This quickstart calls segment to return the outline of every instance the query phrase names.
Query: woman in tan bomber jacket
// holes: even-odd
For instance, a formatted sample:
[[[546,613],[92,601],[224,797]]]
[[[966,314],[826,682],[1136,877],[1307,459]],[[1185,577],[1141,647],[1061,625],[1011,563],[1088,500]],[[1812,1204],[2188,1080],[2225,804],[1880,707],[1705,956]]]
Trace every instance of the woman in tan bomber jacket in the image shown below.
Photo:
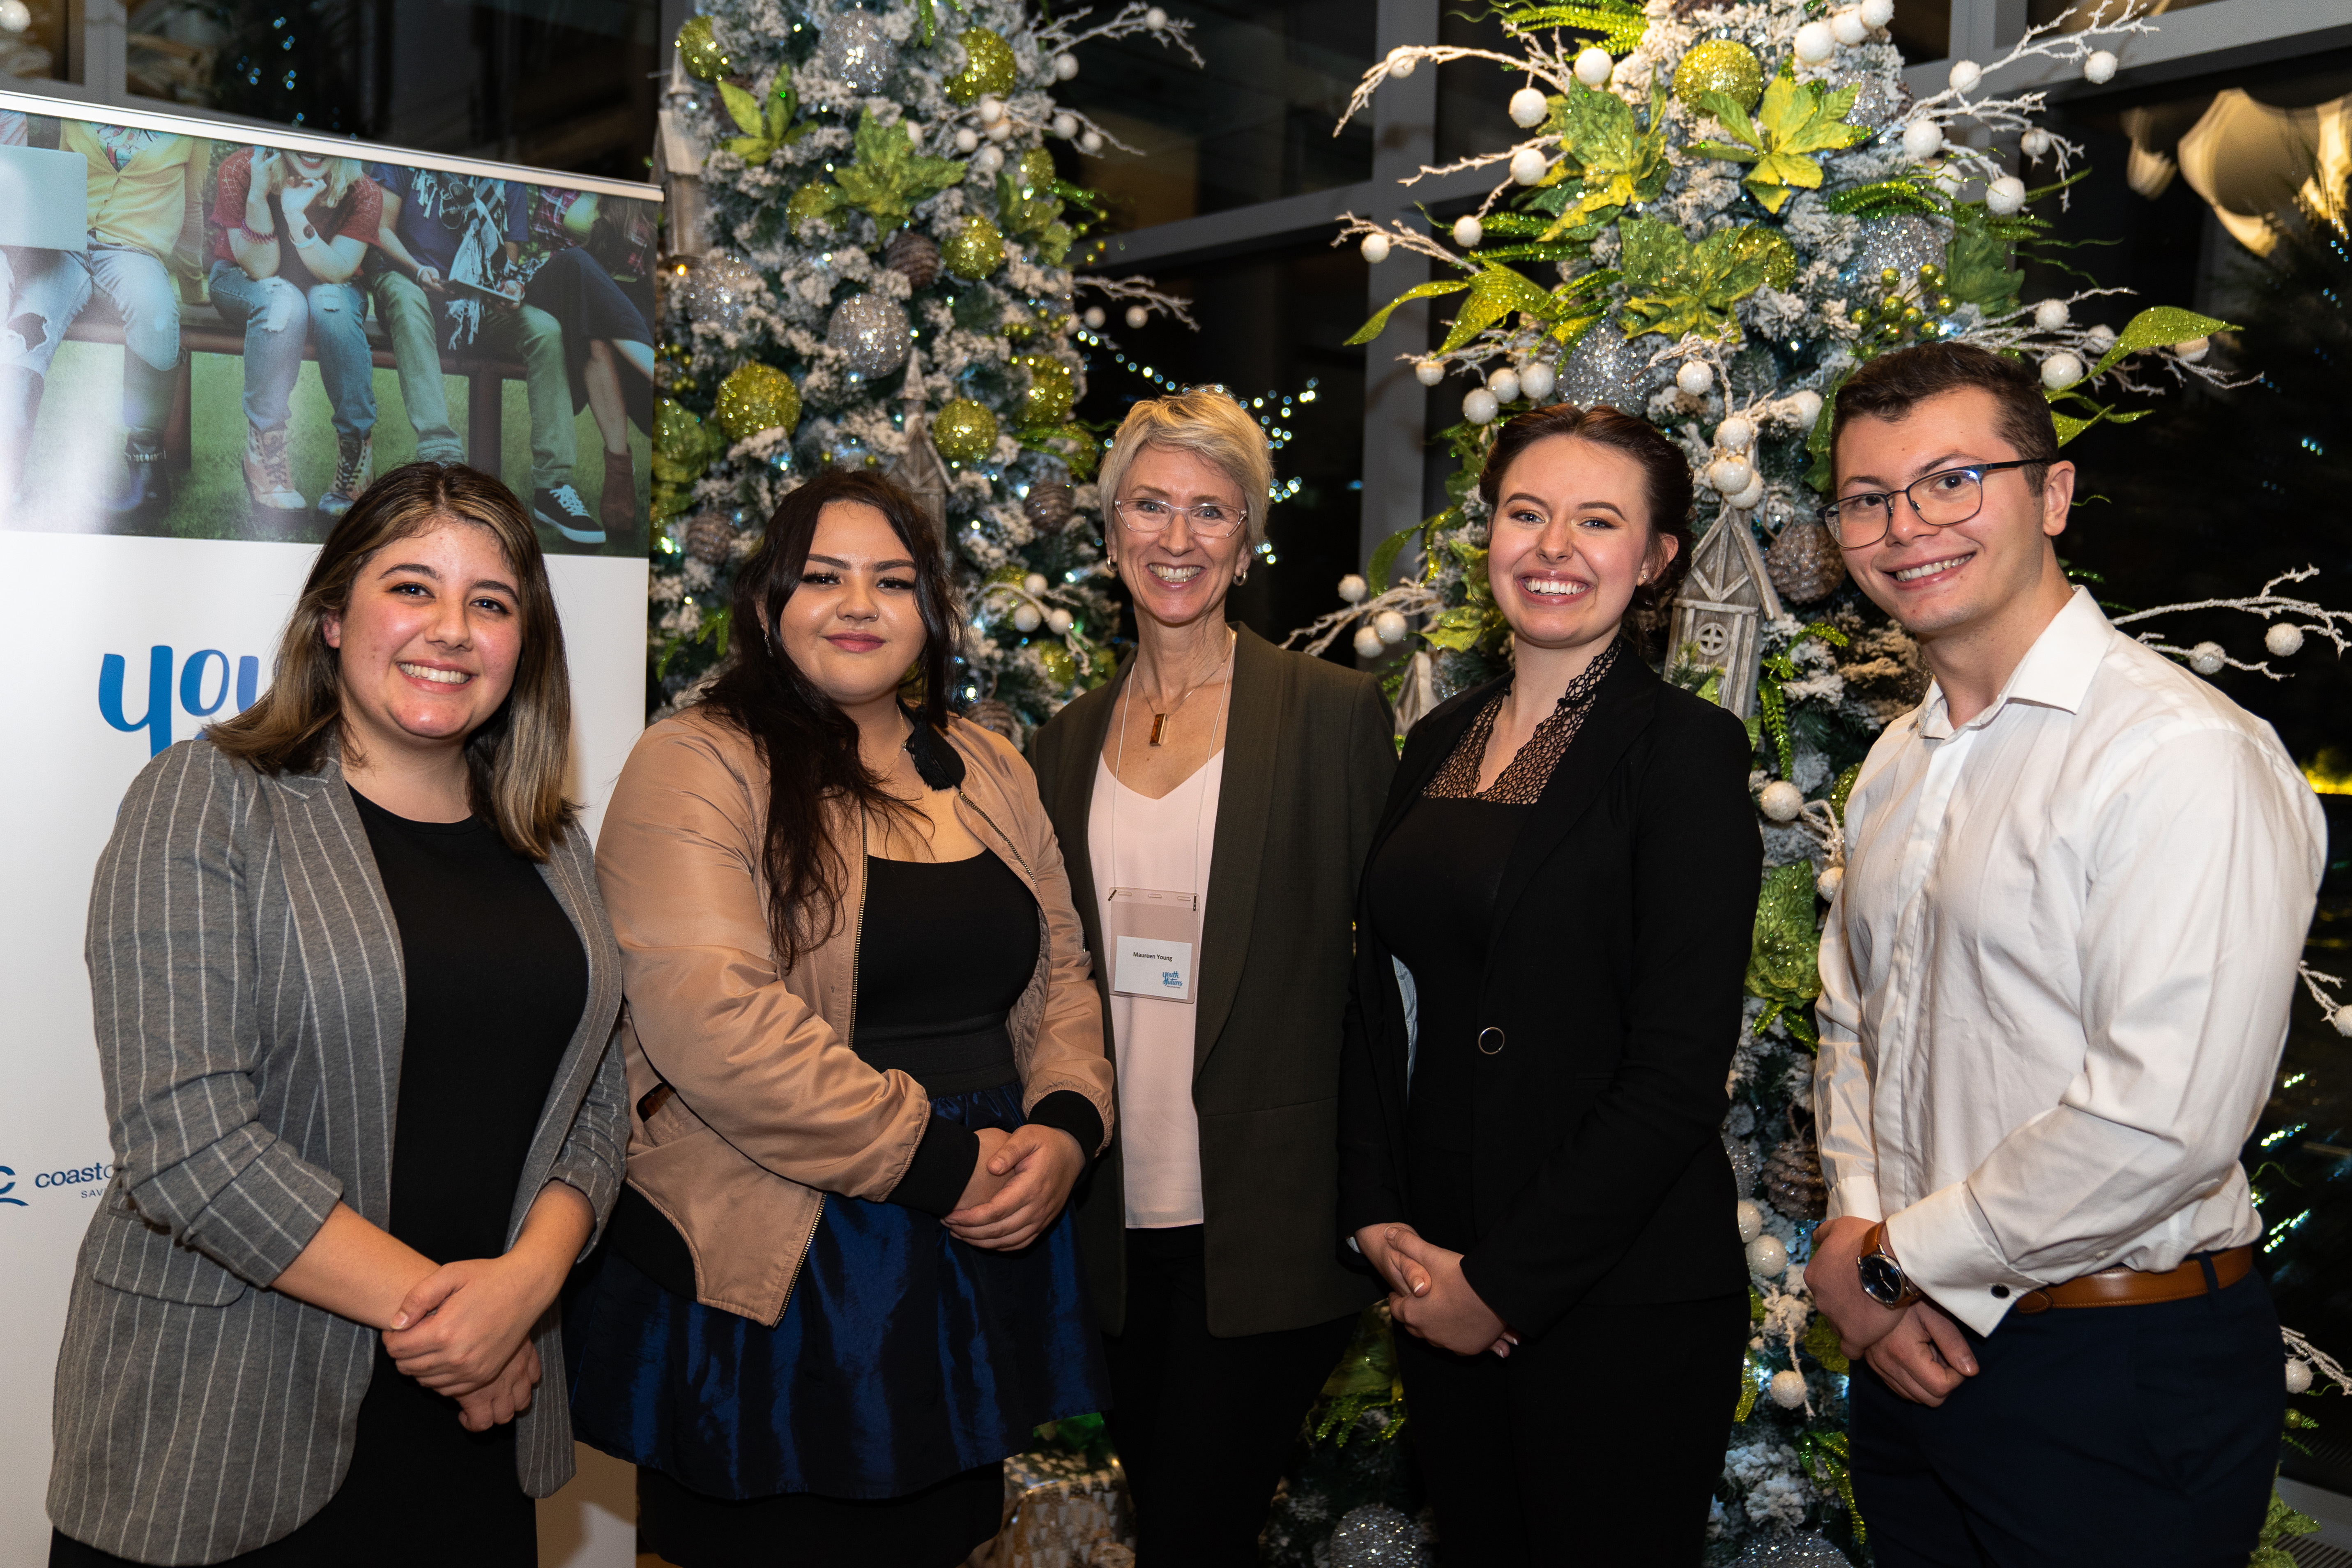
[[[626,1191],[572,1307],[575,1428],[583,1440],[639,1465],[640,1546],[681,1567],[848,1563],[950,1568],[998,1529],[1003,1461],[1039,1423],[1102,1407],[1106,1377],[1078,1273],[1068,1194],[1109,1136],[1112,1100],[1098,999],[1059,851],[1028,766],[1006,742],[943,708],[957,617],[940,544],[908,496],[878,476],[835,470],[787,496],[738,579],[733,660],[699,703],[646,731],[617,784],[598,846],[598,873],[624,958],[630,1132]],[[899,682],[911,666],[920,672],[921,705],[905,706]]]

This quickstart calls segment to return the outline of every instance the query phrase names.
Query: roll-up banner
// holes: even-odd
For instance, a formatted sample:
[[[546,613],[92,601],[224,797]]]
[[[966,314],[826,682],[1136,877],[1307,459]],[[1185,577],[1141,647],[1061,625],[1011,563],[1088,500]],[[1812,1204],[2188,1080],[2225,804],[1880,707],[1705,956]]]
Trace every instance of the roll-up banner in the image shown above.
[[[564,625],[576,716],[572,787],[592,828],[642,722],[656,189],[294,133],[0,91],[0,587],[16,605],[0,627],[0,705],[10,752],[0,767],[0,1245],[9,1349],[0,1359],[0,1568],[46,1563],[52,1375],[75,1252],[112,1168],[82,947],[93,868],[126,786],[153,753],[247,706],[270,680],[276,640],[320,540],[372,475],[417,458],[461,460],[499,474],[537,517]],[[625,1470],[592,1467],[617,1510],[542,1505],[543,1560],[552,1563],[629,1563]]]

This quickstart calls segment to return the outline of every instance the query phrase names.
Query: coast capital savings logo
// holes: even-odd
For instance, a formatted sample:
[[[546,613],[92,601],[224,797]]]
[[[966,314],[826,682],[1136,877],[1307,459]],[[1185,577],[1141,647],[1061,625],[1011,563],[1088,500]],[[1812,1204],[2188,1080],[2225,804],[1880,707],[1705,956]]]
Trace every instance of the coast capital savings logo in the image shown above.
[[[106,653],[102,658],[98,686],[98,705],[100,715],[112,729],[128,733],[143,730],[148,733],[151,755],[159,753],[173,743],[174,668],[179,669],[176,689],[179,708],[198,721],[219,713],[234,696],[233,714],[249,708],[259,689],[261,665],[257,656],[243,655],[232,665],[227,655],[214,647],[196,650],[182,665],[170,646],[155,645],[149,649],[145,710],[136,718],[129,716],[125,701],[129,662],[122,654]]]
[[[0,1165],[0,1177],[9,1178],[4,1183],[0,1183],[0,1205],[12,1205],[16,1206],[29,1206],[25,1199],[10,1195],[15,1186],[13,1169]]]

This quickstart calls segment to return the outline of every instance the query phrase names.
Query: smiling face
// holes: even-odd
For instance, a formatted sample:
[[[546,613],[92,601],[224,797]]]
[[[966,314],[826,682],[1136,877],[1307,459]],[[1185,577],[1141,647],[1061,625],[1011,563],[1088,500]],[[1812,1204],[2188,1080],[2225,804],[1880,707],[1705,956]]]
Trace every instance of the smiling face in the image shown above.
[[[902,677],[924,651],[927,637],[919,605],[914,556],[881,510],[864,502],[839,500],[827,503],[820,512],[802,575],[778,616],[777,636],[782,654],[836,705],[846,711],[893,698]]]
[[[2021,468],[1983,475],[1981,510],[1970,521],[1932,528],[1898,495],[1886,535],[1875,543],[1844,551],[1846,565],[1864,593],[1917,638],[1927,639],[1991,632],[2012,618],[2042,626],[2068,592],[2051,542],[2064,529],[2074,479],[2072,463],[2053,463],[2039,495]],[[1989,390],[1967,386],[1921,400],[1899,419],[1858,418],[1840,427],[1835,439],[1840,496],[1897,491],[1920,478],[1974,462],[1994,462],[2026,457],[1999,432],[2000,404]]]
[[[1173,518],[1159,533],[1140,533],[1118,520],[1115,510],[1107,531],[1114,563],[1139,614],[1168,626],[1180,627],[1219,614],[1250,542],[1245,524],[1225,538],[1208,538],[1195,530],[1189,516]],[[1222,469],[1192,451],[1149,445],[1135,456],[1123,476],[1118,499],[1122,501],[1156,500],[1184,509],[1214,504],[1239,525],[1246,516],[1240,485]]]
[[[1673,535],[1654,533],[1649,518],[1647,476],[1640,461],[1627,453],[1570,435],[1538,440],[1516,458],[1502,476],[1489,540],[1488,580],[1497,605],[1519,642],[1549,650],[1599,647],[1616,633],[1636,588],[1670,563],[1678,545]]]
[[[338,650],[342,721],[359,751],[380,767],[391,753],[441,757],[462,748],[465,739],[497,712],[511,689],[524,635],[516,574],[493,534],[480,526],[452,521],[383,547],[360,568],[343,612],[322,617],[321,627],[326,644]]]

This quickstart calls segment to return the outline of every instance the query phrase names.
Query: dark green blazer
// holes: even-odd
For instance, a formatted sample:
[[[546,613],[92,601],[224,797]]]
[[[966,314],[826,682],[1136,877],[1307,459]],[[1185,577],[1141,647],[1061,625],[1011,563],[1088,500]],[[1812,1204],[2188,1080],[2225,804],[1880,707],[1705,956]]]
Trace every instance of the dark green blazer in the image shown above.
[[[1354,1312],[1373,1297],[1372,1282],[1338,1262],[1338,1099],[1341,1037],[1353,958],[1352,926],[1359,879],[1395,764],[1391,716],[1371,676],[1269,644],[1240,628],[1205,912],[1195,1025],[1193,1099],[1200,1122],[1208,1323],[1212,1334],[1232,1336],[1299,1328]],[[1042,795],[1061,844],[1098,985],[1108,986],[1087,829],[1098,761],[1130,658],[1108,684],[1073,701],[1034,736],[1030,749]],[[1078,1230],[1090,1288],[1106,1332],[1120,1332],[1125,1315],[1124,1212],[1120,1133],[1079,1193]]]

